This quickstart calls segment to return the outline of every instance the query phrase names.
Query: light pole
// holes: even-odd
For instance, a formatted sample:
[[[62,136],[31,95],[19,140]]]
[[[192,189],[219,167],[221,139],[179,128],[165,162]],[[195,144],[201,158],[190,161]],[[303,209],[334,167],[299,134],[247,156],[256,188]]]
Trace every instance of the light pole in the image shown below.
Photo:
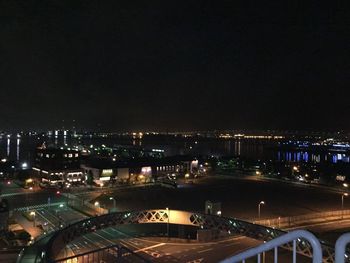
[[[344,207],[344,196],[348,196],[348,193],[343,193],[342,196],[342,204],[341,208],[342,212],[341,211],[342,215],[341,213],[341,219],[343,219]]]
[[[113,197],[111,197],[108,199],[113,201],[113,212],[116,212],[116,199]]]
[[[94,204],[96,208],[97,207],[100,212],[100,215],[102,215],[102,207],[101,207],[99,202],[97,200]]]
[[[258,205],[258,217],[260,220],[261,210],[261,205],[265,205],[265,202],[264,201],[260,201],[260,203]]]
[[[169,240],[169,225],[170,211],[168,207],[166,208],[167,214],[167,236]]]
[[[35,223],[36,217],[35,219],[36,214],[35,211],[31,211],[33,212],[30,212],[30,214],[33,218],[33,225],[35,228],[36,225],[36,221]]]
[[[280,228],[280,225],[281,217],[278,217],[278,228]]]

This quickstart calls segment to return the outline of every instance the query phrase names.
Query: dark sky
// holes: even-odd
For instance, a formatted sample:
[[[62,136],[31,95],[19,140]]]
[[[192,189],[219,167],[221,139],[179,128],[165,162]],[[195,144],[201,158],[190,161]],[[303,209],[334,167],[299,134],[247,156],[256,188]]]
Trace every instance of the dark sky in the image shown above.
[[[62,0],[36,1],[0,1],[0,85],[1,89],[0,106],[0,129],[17,128],[60,128],[64,119],[67,127],[75,118],[78,127],[94,129],[100,124],[101,129],[114,131],[129,130],[160,130],[251,129],[349,129],[350,39],[350,19],[343,7],[323,6],[317,0],[314,5],[296,1],[288,5],[283,1],[242,1],[242,5],[237,1],[136,1],[66,1]]]

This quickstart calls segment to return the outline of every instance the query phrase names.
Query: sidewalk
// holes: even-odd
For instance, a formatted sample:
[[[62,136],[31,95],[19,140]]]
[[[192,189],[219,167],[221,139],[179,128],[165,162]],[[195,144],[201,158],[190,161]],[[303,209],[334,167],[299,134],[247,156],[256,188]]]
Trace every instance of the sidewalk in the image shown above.
[[[26,219],[20,212],[18,212],[14,213],[14,217],[18,223],[20,225],[35,239],[41,235],[42,235],[43,231],[39,228],[38,227],[34,227],[34,223]],[[37,224],[40,222],[36,222]]]

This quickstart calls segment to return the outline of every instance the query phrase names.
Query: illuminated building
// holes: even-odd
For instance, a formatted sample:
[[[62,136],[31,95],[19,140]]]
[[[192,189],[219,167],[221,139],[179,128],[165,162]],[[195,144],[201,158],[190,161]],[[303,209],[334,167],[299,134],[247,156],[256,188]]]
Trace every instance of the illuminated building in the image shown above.
[[[84,180],[84,176],[83,171],[80,167],[80,155],[78,151],[67,149],[48,148],[48,149],[42,148],[44,149],[37,149],[36,152],[35,161],[32,169],[34,170],[42,182],[46,182],[49,184],[57,184],[62,183],[65,181],[73,183],[76,182],[80,182]]]

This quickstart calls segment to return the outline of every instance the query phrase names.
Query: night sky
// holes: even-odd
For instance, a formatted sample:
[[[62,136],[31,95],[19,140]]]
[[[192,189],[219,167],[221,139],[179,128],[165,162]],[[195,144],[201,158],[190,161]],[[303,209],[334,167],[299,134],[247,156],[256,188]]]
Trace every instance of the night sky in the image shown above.
[[[61,0],[41,1],[12,1],[0,1],[0,129],[59,128],[64,124],[68,129],[74,118],[78,128],[116,131],[153,130],[170,131],[179,130],[238,129],[324,129],[328,130],[349,129],[350,96],[350,18],[341,7],[323,6],[318,1],[305,5],[304,1],[296,1],[292,4],[284,5],[285,1],[242,1],[242,5],[235,1],[65,1]]]

